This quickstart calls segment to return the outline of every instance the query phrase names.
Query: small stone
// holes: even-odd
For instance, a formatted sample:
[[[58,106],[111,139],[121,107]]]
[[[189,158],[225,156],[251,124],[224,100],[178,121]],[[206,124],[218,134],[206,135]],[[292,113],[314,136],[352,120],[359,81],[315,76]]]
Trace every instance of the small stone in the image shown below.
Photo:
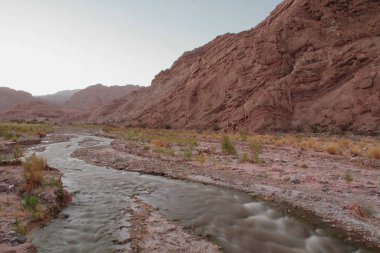
[[[27,238],[23,236],[19,236],[10,240],[11,245],[17,245],[25,243],[27,240]]]
[[[299,184],[300,182],[300,180],[298,175],[292,175],[290,178],[290,182],[293,184]]]

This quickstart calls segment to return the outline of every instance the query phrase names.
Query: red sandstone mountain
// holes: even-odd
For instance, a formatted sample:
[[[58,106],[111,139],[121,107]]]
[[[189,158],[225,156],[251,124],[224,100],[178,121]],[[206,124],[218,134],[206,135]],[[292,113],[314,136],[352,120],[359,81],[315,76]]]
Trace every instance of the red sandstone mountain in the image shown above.
[[[170,69],[163,71],[156,76],[150,87],[141,89],[98,109],[89,116],[88,122],[115,122],[127,125],[145,125],[149,127],[160,127],[166,125],[181,128],[209,128],[216,125],[228,130],[244,129],[250,131],[302,129],[313,129],[317,131],[333,130],[335,131],[348,130],[380,133],[380,1],[370,0],[323,0],[319,1],[305,0],[286,0],[272,12],[270,16],[254,29],[237,34],[228,34],[218,37],[206,45],[186,53],[177,60]]]
[[[59,117],[63,116],[63,112],[59,106],[53,105],[43,101],[36,100],[32,100],[27,102],[20,104],[4,113],[0,114],[0,120],[7,121],[48,121],[59,118]]]
[[[32,95],[26,92],[22,91],[18,91],[8,88],[4,87],[0,87],[0,113],[4,112],[18,105],[18,104],[33,100],[34,99]]]
[[[60,91],[56,93],[47,95],[39,96],[35,97],[42,101],[46,102],[50,104],[61,106],[65,104],[68,100],[70,100],[72,96],[76,93],[80,91],[81,90],[67,90],[63,91]]]
[[[0,111],[0,120],[3,121],[15,120],[22,121],[30,121],[34,120],[41,121],[48,121],[52,120],[57,121],[64,122],[68,120],[79,119],[88,114],[87,111],[104,105],[116,98],[119,98],[126,95],[135,90],[139,89],[139,86],[130,85],[124,86],[114,86],[108,87],[101,85],[94,85],[82,90],[72,91],[64,91],[50,95],[34,97],[28,93],[15,91],[8,88],[0,88],[0,105],[4,103],[4,110]],[[22,99],[15,96],[14,93],[20,95],[25,95],[25,99]]]
[[[137,90],[141,87],[136,85],[116,86],[111,86],[109,87],[99,84],[97,85],[90,86],[84,89],[79,91],[72,96],[64,105],[65,108],[78,110],[79,111],[87,111],[104,105],[111,101],[119,98],[129,94],[133,91]]]

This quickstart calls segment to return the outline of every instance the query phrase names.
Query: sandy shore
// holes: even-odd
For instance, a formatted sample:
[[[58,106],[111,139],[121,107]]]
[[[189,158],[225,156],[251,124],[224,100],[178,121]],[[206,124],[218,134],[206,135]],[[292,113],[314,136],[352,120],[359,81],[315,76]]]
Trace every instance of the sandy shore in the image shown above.
[[[380,250],[380,192],[378,182],[380,175],[380,161],[363,158],[353,158],[310,151],[305,151],[289,148],[266,146],[260,158],[262,162],[258,164],[240,162],[236,157],[222,154],[219,143],[211,142],[202,142],[197,148],[208,154],[209,158],[206,162],[185,161],[180,157],[158,154],[145,148],[143,143],[128,140],[116,139],[111,146],[97,147],[84,147],[74,152],[73,156],[84,160],[89,163],[113,168],[169,177],[177,179],[188,180],[230,188],[246,192],[259,199],[271,201],[281,204],[285,211],[291,213],[301,219],[328,229],[347,242]],[[353,180],[350,184],[343,178],[346,172],[351,171]],[[237,148],[243,151],[248,148],[242,144],[238,144]]]

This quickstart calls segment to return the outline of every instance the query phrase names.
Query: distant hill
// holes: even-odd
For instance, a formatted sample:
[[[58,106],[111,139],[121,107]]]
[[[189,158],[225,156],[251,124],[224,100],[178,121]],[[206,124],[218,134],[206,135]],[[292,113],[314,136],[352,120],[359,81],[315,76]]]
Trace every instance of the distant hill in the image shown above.
[[[101,84],[90,86],[86,88],[75,93],[69,100],[64,103],[64,108],[69,109],[74,109],[80,111],[87,111],[104,105],[111,101],[119,98],[129,94],[134,91],[140,89],[141,87],[136,85],[116,86],[112,86],[108,87]]]
[[[22,91],[15,90],[5,87],[0,87],[0,113],[4,112],[20,104],[25,102],[34,100],[34,97],[30,94],[26,92]]]
[[[47,95],[40,96],[36,96],[39,100],[52,104],[62,106],[60,105],[64,105],[68,100],[70,100],[73,95],[79,91],[81,90],[79,89],[75,90],[68,90],[60,91],[56,93]]]
[[[12,108],[4,113],[0,114],[0,120],[9,121],[48,121],[52,119],[56,119],[64,115],[59,106],[53,105],[49,103],[42,101],[36,100],[32,100],[27,102],[22,103]]]

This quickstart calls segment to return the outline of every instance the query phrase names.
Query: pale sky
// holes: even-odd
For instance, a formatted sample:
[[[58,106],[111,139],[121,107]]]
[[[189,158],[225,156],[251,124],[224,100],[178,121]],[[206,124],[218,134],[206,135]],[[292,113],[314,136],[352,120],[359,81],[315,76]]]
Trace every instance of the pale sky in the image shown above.
[[[0,85],[26,91],[36,95],[52,93],[62,90],[83,88],[95,84],[116,85],[135,84],[148,86],[157,73],[170,67],[175,60],[185,52],[203,45],[217,36],[228,32],[237,33],[254,27],[266,17],[282,0],[109,0],[0,0]]]

